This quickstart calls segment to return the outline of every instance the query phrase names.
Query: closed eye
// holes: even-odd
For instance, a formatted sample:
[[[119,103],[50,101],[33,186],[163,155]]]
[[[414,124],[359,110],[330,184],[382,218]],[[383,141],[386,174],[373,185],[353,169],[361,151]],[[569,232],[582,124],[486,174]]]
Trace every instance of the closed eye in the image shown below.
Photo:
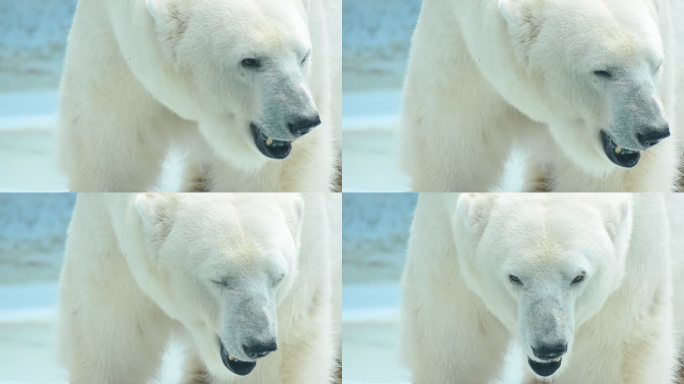
[[[611,79],[613,78],[613,74],[610,71],[606,70],[595,70],[597,71],[593,71],[593,74],[598,77],[604,79]]]
[[[660,70],[663,64],[664,60],[661,60],[655,68],[653,72],[656,73]]]
[[[225,288],[229,286],[229,284],[227,280],[211,280],[212,283],[222,288]]]
[[[301,61],[302,66],[304,64],[305,64],[308,59],[310,55],[310,53],[307,53],[303,58]]]
[[[586,274],[584,271],[582,272],[574,278],[571,284],[574,285],[578,284],[585,280]]]
[[[280,275],[274,278],[273,281],[273,286],[277,286],[278,285],[284,280],[285,274],[280,274]]]

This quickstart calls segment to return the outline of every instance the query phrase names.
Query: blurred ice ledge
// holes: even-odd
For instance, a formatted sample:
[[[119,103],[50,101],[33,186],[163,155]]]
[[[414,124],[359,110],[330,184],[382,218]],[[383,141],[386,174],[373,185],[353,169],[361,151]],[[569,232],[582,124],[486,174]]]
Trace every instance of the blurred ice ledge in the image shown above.
[[[398,126],[399,122],[401,99],[401,91],[370,91],[368,92],[348,93],[343,95],[343,129],[347,131],[355,130],[374,129],[394,129]]]
[[[58,289],[57,284],[37,284],[35,285],[9,286],[0,287],[0,324],[5,323],[23,323],[27,322],[36,323],[49,323],[56,320],[57,293]]]
[[[49,129],[56,128],[58,105],[59,96],[57,91],[33,91],[27,92],[5,93],[0,94],[0,131],[11,131],[27,129]]]
[[[345,285],[343,288],[343,302],[342,321],[345,323],[359,323],[396,321],[399,319],[400,289],[398,284],[388,284],[373,284]]]

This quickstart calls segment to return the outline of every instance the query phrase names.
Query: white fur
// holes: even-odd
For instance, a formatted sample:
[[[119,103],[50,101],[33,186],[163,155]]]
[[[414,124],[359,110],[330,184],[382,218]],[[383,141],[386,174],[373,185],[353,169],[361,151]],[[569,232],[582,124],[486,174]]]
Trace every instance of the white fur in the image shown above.
[[[404,164],[412,179],[412,189],[419,191],[485,191],[493,189],[503,173],[505,161],[515,145],[524,150],[534,165],[540,165],[552,189],[558,191],[671,191],[677,178],[679,119],[675,106],[683,104],[678,98],[684,91],[684,77],[676,72],[681,66],[675,58],[676,50],[682,47],[673,31],[673,21],[683,18],[681,7],[670,8],[671,0],[624,1],[620,0],[465,0],[459,1],[425,0],[414,36],[404,92],[402,128]],[[606,130],[617,138],[623,147],[636,148],[636,134],[647,125],[660,126],[668,122],[672,136],[644,152],[636,168],[621,168],[610,161],[602,148],[599,131]],[[603,68],[616,68],[614,80],[600,79],[592,73]]]
[[[187,156],[186,188],[220,191],[330,191],[335,174],[340,124],[339,71],[341,9],[338,1],[272,0],[126,0],[110,2],[79,0],[69,41],[61,92],[59,160],[70,181],[70,189],[78,191],[146,191],[158,182],[162,163],[171,149],[175,147]],[[294,140],[286,126],[294,117],[319,111],[323,124],[294,142],[292,152],[286,160],[272,160],[261,154],[254,143],[250,123],[256,123],[271,137]],[[250,57],[263,57],[265,65],[261,71],[247,70],[239,63]]]
[[[682,318],[673,321],[672,291],[676,293],[675,302],[682,303],[682,290],[672,290],[672,281],[681,280],[683,260],[680,229],[674,225],[681,221],[684,199],[672,196],[666,204],[662,195],[649,194],[637,195],[521,195],[433,195],[421,195],[412,224],[407,263],[403,278],[402,310],[403,350],[416,384],[443,383],[490,383],[501,371],[509,342],[516,343],[526,356],[520,356],[519,361],[527,373],[527,382],[532,383],[538,379],[527,363],[527,357],[535,357],[531,347],[555,337],[569,344],[559,369],[547,380],[556,384],[596,383],[651,384],[673,384],[678,342],[674,331],[682,330]],[[584,281],[572,284],[573,279],[581,272],[586,273]],[[510,274],[520,278],[522,285],[511,282]],[[667,216],[677,216],[670,227]]]
[[[190,353],[186,383],[312,384],[332,382],[339,348],[339,301],[340,242],[336,242],[340,218],[340,200],[338,196],[283,194],[240,194],[174,195],[170,194],[110,195],[80,195],[69,230],[65,262],[61,279],[59,322],[60,357],[70,372],[70,383],[148,383],[157,371],[166,345],[172,336],[186,343]],[[258,360],[255,370],[245,377],[234,375],[223,364],[220,356],[219,339],[228,352],[244,360],[241,345],[248,339],[275,336],[279,350]]]

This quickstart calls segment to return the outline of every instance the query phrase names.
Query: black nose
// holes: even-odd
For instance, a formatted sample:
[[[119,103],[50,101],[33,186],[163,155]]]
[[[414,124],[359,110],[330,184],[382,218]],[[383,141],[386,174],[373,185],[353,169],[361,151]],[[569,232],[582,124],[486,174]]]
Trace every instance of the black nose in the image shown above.
[[[536,357],[542,360],[552,360],[556,359],[560,357],[567,352],[567,344],[555,344],[551,345],[542,345],[537,348],[532,347],[533,352]]]
[[[277,350],[277,345],[275,340],[264,343],[255,343],[248,345],[243,345],[243,350],[249,358],[256,359],[264,357],[270,353]]]
[[[296,137],[300,137],[310,132],[312,129],[321,124],[320,116],[317,114],[313,116],[303,117],[298,118],[294,121],[288,123],[288,128],[292,134]]]
[[[643,133],[638,133],[637,138],[640,144],[646,148],[652,147],[657,144],[664,139],[670,136],[669,126],[665,125],[664,127],[656,128],[650,128]]]

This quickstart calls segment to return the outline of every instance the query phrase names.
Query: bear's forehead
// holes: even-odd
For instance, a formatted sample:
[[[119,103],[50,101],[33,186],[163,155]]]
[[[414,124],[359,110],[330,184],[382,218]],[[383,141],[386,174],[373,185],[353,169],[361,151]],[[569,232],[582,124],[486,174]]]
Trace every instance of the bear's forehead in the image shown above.
[[[485,246],[482,250],[486,253],[495,252],[503,257],[511,256],[515,259],[552,260],[564,260],[570,255],[582,254],[588,256],[600,255],[610,250],[611,244],[599,209],[586,202],[574,202],[570,199],[566,204],[554,204],[537,200],[532,203],[518,202],[517,206],[509,205],[507,212],[497,212],[489,219],[495,223],[484,240]]]
[[[547,2],[546,6],[537,10],[536,23],[542,23],[554,40],[568,40],[584,50],[591,47],[607,49],[615,53],[629,53],[641,51],[644,45],[659,43],[659,32],[655,14],[644,2],[638,1],[608,0],[567,0]]]
[[[276,2],[259,0],[239,1],[225,1],[212,1],[211,8],[206,10],[215,22],[219,22],[228,30],[234,30],[245,38],[263,41],[272,41],[278,37],[292,35],[306,28],[302,27],[305,16],[303,8],[291,6],[292,1],[280,0]]]
[[[514,198],[495,208],[489,220],[497,225],[494,232],[505,232],[517,234],[511,239],[518,239],[530,243],[548,241],[544,239],[555,239],[559,242],[566,242],[578,237],[595,236],[596,231],[601,231],[604,225],[602,211],[610,209],[613,204],[609,201],[604,199],[596,201],[584,197],[578,198],[558,196],[557,197],[535,196],[530,198]]]

